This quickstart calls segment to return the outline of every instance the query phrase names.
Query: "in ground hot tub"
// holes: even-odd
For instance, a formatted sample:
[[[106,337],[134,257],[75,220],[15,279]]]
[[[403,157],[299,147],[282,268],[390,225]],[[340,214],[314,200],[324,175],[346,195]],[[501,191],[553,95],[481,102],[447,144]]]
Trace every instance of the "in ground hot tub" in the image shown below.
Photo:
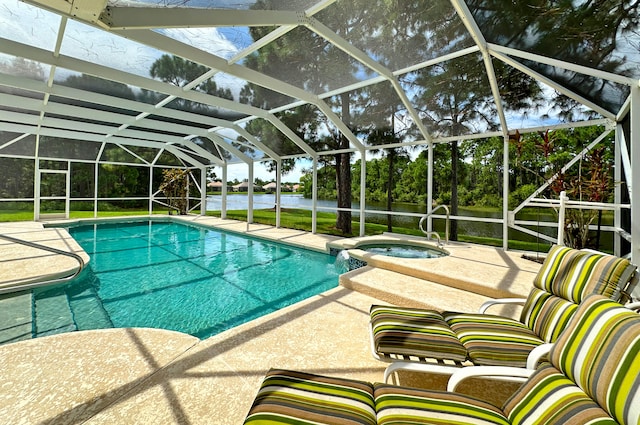
[[[350,271],[369,265],[380,268],[392,270],[398,267],[398,259],[402,259],[405,267],[414,262],[420,263],[426,259],[428,262],[451,255],[448,251],[425,240],[415,239],[406,239],[393,235],[385,235],[367,237],[356,239],[345,239],[328,243],[327,246],[330,254],[336,256],[335,266],[339,273]]]
[[[412,242],[400,242],[396,241],[390,242],[378,241],[364,242],[358,244],[353,248],[358,249],[374,254],[378,254],[400,258],[413,258],[417,259],[438,258],[448,256],[448,252],[431,245]]]

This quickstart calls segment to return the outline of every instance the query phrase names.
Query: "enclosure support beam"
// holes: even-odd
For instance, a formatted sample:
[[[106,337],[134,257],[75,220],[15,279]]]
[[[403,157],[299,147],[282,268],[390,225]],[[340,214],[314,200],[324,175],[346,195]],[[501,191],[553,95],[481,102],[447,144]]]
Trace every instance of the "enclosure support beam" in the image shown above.
[[[509,194],[510,190],[509,185],[509,145],[509,136],[505,134],[503,145],[503,210],[502,215],[503,221],[502,225],[503,231],[503,249],[508,251],[509,227],[509,222],[508,218],[509,212]]]
[[[426,209],[426,213],[429,214],[432,212],[433,206],[433,175],[434,153],[434,146],[432,142],[428,143],[427,176],[427,190]],[[433,227],[432,218],[430,215],[427,221],[427,232],[433,232]]]
[[[39,221],[40,216],[39,212],[40,208],[40,187],[41,183],[40,179],[39,160],[39,151],[40,135],[36,133],[36,141],[34,163],[34,203],[33,207],[34,211],[34,221]],[[97,188],[97,182],[96,185]]]
[[[276,217],[276,228],[280,228],[281,224],[281,180],[282,160],[277,158],[276,163],[276,197],[275,201]]]
[[[626,142],[623,136],[623,130],[621,124],[617,124],[615,133],[614,152],[614,156],[615,160],[614,165],[614,182],[622,182],[623,175],[621,170],[622,162],[621,156],[622,154],[621,144]],[[620,234],[615,231],[613,240],[614,244],[614,255],[621,256],[621,249],[622,247]],[[614,184],[614,204],[622,204],[622,184]],[[614,212],[614,228],[619,229],[622,227],[622,215],[621,211],[618,207]]]
[[[365,214],[366,204],[366,150],[362,149],[360,152],[361,156],[361,161],[360,192],[360,207],[359,232],[359,236],[361,237],[365,236],[365,230],[366,218]]]
[[[318,157],[314,155],[313,159],[312,180],[312,233],[315,234],[317,233],[317,177],[318,161]]]
[[[153,215],[153,208],[154,194],[153,189],[154,171],[154,167],[150,165],[149,168],[149,194],[148,211],[149,215]],[[96,206],[95,213],[95,217],[97,217],[97,198],[98,196],[97,191],[98,173],[97,168],[98,170],[98,163],[95,164],[96,170],[95,176],[96,188],[95,197],[94,202]]]
[[[248,165],[248,193],[247,197],[248,199],[247,220],[247,224],[253,223],[253,189],[254,183],[253,185],[254,177],[254,162],[250,162]]]
[[[640,164],[640,86],[636,84],[631,89],[630,128],[631,164]],[[640,261],[640,197],[630,193],[631,201],[631,262],[637,265]],[[631,187],[636,188],[640,187],[640,172],[635,172],[631,170],[632,175],[627,177],[632,183]]]
[[[200,168],[201,174],[200,184],[201,188],[201,202],[200,215],[205,217],[206,213],[207,188],[207,167]]]
[[[223,184],[221,190],[221,219],[226,219],[227,213],[227,169],[228,167],[226,161],[222,166],[222,182]]]
[[[627,146],[627,142],[622,128],[620,125],[620,129],[617,129],[619,134],[620,141],[619,146],[620,154],[620,158],[622,165],[622,170],[624,170],[624,174],[627,178],[627,188],[630,197],[633,190],[632,182],[630,181],[632,174],[632,169],[629,150]]]

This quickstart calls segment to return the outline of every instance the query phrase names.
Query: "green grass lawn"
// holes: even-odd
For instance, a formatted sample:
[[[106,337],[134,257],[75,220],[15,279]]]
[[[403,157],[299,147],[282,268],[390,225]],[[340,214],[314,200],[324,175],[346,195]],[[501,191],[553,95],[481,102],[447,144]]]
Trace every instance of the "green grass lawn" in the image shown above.
[[[10,210],[0,210],[0,222],[33,221],[34,215],[32,211]],[[148,215],[148,210],[121,210],[117,211],[98,211],[98,217],[115,217],[135,215]],[[94,218],[94,211],[73,211],[69,214],[71,219],[78,218]]]
[[[0,222],[5,222],[28,221],[33,221],[34,217],[33,211],[17,210],[0,210]]]

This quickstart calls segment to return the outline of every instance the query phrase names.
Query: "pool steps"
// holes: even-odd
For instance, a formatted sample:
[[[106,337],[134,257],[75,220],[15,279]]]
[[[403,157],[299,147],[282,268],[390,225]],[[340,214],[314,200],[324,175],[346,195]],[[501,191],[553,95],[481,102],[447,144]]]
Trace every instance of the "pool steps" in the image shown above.
[[[32,314],[32,298],[30,292],[21,292],[8,297],[0,298],[0,321],[3,325],[0,329],[0,344],[10,343],[32,338],[33,317]]]
[[[35,297],[33,304],[34,328],[34,336],[39,337],[78,330],[73,319],[73,315],[67,299],[66,293],[61,293],[55,296],[44,298]],[[47,327],[42,326],[45,322]]]
[[[83,312],[74,316],[74,320],[78,329],[93,329],[97,327],[102,328],[113,328],[114,326],[108,314],[97,295],[94,286],[90,286],[83,289],[83,291],[69,296],[69,304],[74,312],[81,310],[83,310]],[[85,324],[80,322],[78,318],[89,317],[89,315],[85,311],[90,310],[91,324]]]
[[[3,319],[4,315],[15,320],[14,324],[0,329],[0,345],[7,343],[83,329],[94,329],[98,320],[102,321],[105,328],[114,327],[108,315],[101,303],[96,301],[96,297],[90,293],[94,291],[93,287],[88,287],[79,292],[71,294],[55,288],[50,290],[61,292],[54,296],[45,298],[35,296],[30,292],[21,292],[12,297],[0,299],[0,323],[7,323],[10,319]],[[75,317],[83,317],[87,314],[74,314],[81,309],[91,311],[92,323],[88,325],[77,321]],[[48,325],[42,328],[43,323]]]
[[[437,284],[447,289],[452,288],[490,298],[526,297],[530,291],[531,285],[541,264],[522,258],[522,253],[514,251],[507,251],[497,248],[453,242],[443,248],[450,254],[446,257],[421,259],[393,257],[360,250],[356,246],[364,241],[379,243],[402,243],[406,240],[410,243],[416,242],[416,238],[386,233],[378,236],[345,239],[329,242],[326,247],[334,254],[347,249],[350,269],[356,271],[352,264],[395,272],[399,275],[398,280],[405,276]],[[424,239],[418,241],[424,243]]]
[[[340,285],[347,288],[366,294],[380,300],[380,304],[390,304],[418,308],[441,310],[444,305],[448,310],[463,311],[476,311],[486,301],[492,298],[478,294],[438,283],[380,268],[366,266],[340,275]],[[519,313],[514,307],[495,307],[490,313],[513,316]]]

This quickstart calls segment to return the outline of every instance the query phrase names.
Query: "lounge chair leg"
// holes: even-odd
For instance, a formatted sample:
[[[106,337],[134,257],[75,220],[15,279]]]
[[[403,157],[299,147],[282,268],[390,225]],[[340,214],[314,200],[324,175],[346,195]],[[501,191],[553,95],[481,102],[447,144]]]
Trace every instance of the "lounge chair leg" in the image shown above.
[[[406,362],[398,361],[390,364],[385,370],[383,380],[384,383],[388,383],[389,377],[394,373],[400,370],[425,373],[438,374],[451,375],[455,372],[460,370],[460,367],[435,364],[430,364],[411,362]]]

